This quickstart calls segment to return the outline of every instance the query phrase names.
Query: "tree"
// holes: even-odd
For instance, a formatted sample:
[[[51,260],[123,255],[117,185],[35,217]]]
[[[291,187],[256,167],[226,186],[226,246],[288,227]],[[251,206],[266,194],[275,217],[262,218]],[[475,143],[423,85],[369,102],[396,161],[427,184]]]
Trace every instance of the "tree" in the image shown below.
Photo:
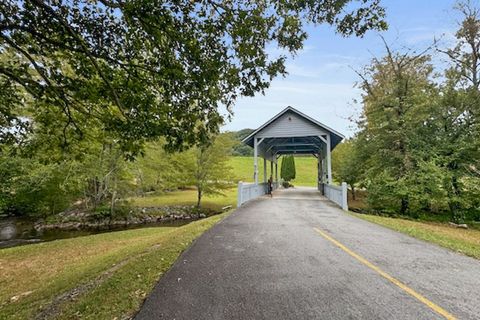
[[[39,157],[23,157],[12,152],[0,154],[0,214],[7,214],[27,216],[46,216],[55,214],[69,207],[71,203],[82,196],[83,186],[82,166],[79,162],[72,160],[67,160],[55,163],[44,163]]]
[[[291,156],[290,162],[291,162],[290,166],[292,171],[292,179],[293,181],[296,177],[296,173],[295,160],[294,156]]]
[[[334,150],[332,154],[332,167],[333,175],[342,181],[346,182],[350,186],[353,200],[356,200],[355,189],[356,185],[360,182],[363,172],[362,162],[360,158],[358,149],[357,148],[357,142],[354,138],[345,141],[337,146]]]
[[[475,210],[478,205],[478,189],[474,186],[480,183],[480,175],[477,169],[480,165],[480,25],[480,10],[468,1],[457,3],[456,8],[464,17],[456,34],[456,43],[453,48],[446,50],[438,49],[449,57],[451,67],[445,71],[445,80],[441,87],[441,97],[429,122],[432,131],[435,135],[437,162],[443,172],[443,180],[452,221],[463,222],[467,211]]]
[[[404,53],[393,52],[385,42],[387,54],[384,58],[380,59],[375,58],[360,76],[362,80],[360,86],[364,92],[362,98],[364,108],[362,118],[359,122],[359,138],[362,142],[358,143],[359,151],[365,158],[367,168],[365,181],[369,190],[368,200],[373,207],[385,209],[402,214],[408,214],[411,208],[412,184],[416,184],[414,175],[416,171],[424,149],[420,148],[422,138],[419,134],[428,119],[431,105],[436,99],[437,90],[433,81],[433,70],[430,64],[430,57],[422,53],[418,54],[408,51]]]
[[[143,195],[147,192],[154,191],[163,191],[175,189],[186,185],[181,174],[175,165],[175,158],[177,153],[166,152],[164,149],[165,142],[161,139],[160,141],[148,142],[145,147],[145,152],[143,156],[139,157],[133,162],[129,163],[129,167],[132,171],[135,177],[135,183],[137,187],[137,194]]]
[[[58,126],[62,129],[63,145],[86,136],[92,123],[111,134],[117,140],[122,151],[132,157],[140,153],[145,140],[165,136],[167,148],[179,149],[199,143],[206,144],[224,120],[218,108],[222,104],[231,112],[233,104],[239,96],[251,96],[266,89],[273,78],[286,73],[285,66],[286,55],[268,55],[267,47],[274,46],[294,54],[301,48],[306,37],[304,23],[332,24],[340,34],[361,36],[369,29],[385,30],[384,10],[379,4],[380,0],[286,1],[234,1],[86,0],[61,1],[49,0],[35,0],[23,1],[7,0],[0,3],[0,53],[13,55],[15,59],[0,59],[0,124],[13,130],[0,132],[2,142],[17,140],[24,128],[49,132],[49,128]],[[28,109],[24,109],[25,95],[33,102]],[[50,119],[52,113],[58,116],[54,124]]]
[[[190,149],[182,153],[178,153],[174,158],[177,169],[181,172],[186,185],[192,185],[196,187],[197,191],[197,208],[200,207],[203,195],[223,195],[223,190],[232,187],[233,177],[232,169],[228,163],[233,142],[228,135],[220,134],[213,139],[208,145],[198,146]]]
[[[465,16],[456,34],[457,44],[449,50],[437,49],[449,57],[451,64],[441,79],[435,78],[429,56],[424,53],[417,54],[410,51],[403,53],[394,52],[386,45],[387,56],[382,59],[375,59],[364,74],[360,74],[362,81],[364,111],[356,144],[359,155],[365,164],[364,182],[368,191],[368,201],[372,208],[388,212],[417,216],[421,213],[449,213],[452,221],[463,222],[468,212],[478,212],[478,193],[480,157],[480,91],[479,87],[480,39],[480,11],[468,2],[460,2],[456,8]]]
[[[291,154],[287,156],[283,156],[282,158],[281,169],[281,173],[280,175],[283,180],[287,182],[291,181],[291,180],[295,179],[296,175],[295,163],[294,158]]]
[[[87,138],[79,143],[72,145],[66,150],[51,148],[50,135],[37,133],[30,136],[28,141],[22,146],[6,148],[0,155],[0,199],[0,203],[4,203],[3,211],[18,215],[40,215],[44,216],[56,214],[68,208],[75,202],[77,207],[81,205],[88,209],[95,209],[100,205],[110,207],[110,213],[114,215],[115,205],[117,200],[131,194],[133,177],[124,158],[122,151],[117,143],[102,131],[92,127]]]
[[[115,208],[117,200],[123,198],[130,193],[133,188],[132,183],[133,177],[123,157],[119,145],[113,141],[106,139],[96,143],[91,153],[87,154],[81,164],[83,171],[79,176],[84,177],[85,182],[84,189],[84,200],[87,210],[91,205],[94,208],[102,204],[108,206],[112,216],[115,212]]]
[[[455,8],[463,17],[460,26],[455,35],[457,42],[454,47],[446,50],[438,48],[439,51],[445,54],[449,57],[451,63],[459,85],[477,90],[480,89],[480,9],[474,6],[472,2],[468,1],[460,1],[456,3]]]

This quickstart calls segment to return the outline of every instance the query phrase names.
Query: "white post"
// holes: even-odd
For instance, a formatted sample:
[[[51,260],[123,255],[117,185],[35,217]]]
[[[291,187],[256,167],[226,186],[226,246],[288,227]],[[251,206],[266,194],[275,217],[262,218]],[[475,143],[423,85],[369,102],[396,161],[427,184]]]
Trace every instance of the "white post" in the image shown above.
[[[324,155],[322,153],[321,166],[321,171],[322,179],[322,183],[326,183],[326,178],[325,165],[326,163]]]
[[[332,177],[331,158],[331,138],[329,133],[327,136],[327,158],[327,173],[328,177],[327,178],[328,184],[332,184]]]
[[[346,182],[342,182],[341,186],[342,188],[342,208],[344,211],[348,211],[348,196],[347,191],[348,193],[347,184]]]
[[[254,137],[254,180],[256,185],[258,185],[258,163],[257,159],[258,155],[258,141],[256,137]]]
[[[322,150],[321,158],[320,162],[321,167],[321,171],[322,183],[325,184],[327,183],[327,178],[326,180],[327,175],[326,170],[326,154],[325,150]]]
[[[275,180],[277,184],[277,188],[278,186],[278,158],[275,163]]]
[[[273,180],[273,160],[271,160],[270,163],[270,172],[269,179],[271,176]]]
[[[267,162],[266,158],[262,159],[264,160],[263,168],[264,172],[264,183],[267,183]]]
[[[317,188],[320,192],[321,188],[320,187],[321,179],[321,168],[320,164],[321,158],[320,152],[318,152],[317,155]]]
[[[242,204],[242,192],[243,194],[242,190],[243,182],[241,181],[238,182],[237,195],[237,207],[240,207]]]

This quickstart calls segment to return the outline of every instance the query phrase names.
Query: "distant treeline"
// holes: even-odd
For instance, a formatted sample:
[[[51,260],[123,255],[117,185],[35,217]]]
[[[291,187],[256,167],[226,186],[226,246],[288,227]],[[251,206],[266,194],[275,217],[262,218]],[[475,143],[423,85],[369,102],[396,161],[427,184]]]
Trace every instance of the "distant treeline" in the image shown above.
[[[245,144],[241,142],[244,138],[251,134],[254,130],[252,129],[244,129],[237,131],[227,132],[226,134],[230,135],[232,139],[234,142],[232,149],[232,156],[253,156],[253,149]]]

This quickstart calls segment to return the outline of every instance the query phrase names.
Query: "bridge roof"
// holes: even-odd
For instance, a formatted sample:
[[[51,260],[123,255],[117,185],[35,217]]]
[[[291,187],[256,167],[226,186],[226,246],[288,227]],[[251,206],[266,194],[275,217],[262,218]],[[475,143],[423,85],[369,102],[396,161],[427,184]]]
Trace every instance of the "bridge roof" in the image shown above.
[[[345,138],[342,134],[331,128],[308,116],[294,108],[289,106],[276,115],[261,126],[241,141],[254,148],[254,138],[259,138],[263,140],[259,147],[259,154],[265,158],[273,158],[274,155],[291,154],[318,154],[326,145],[327,135],[330,140],[330,150],[332,150]]]

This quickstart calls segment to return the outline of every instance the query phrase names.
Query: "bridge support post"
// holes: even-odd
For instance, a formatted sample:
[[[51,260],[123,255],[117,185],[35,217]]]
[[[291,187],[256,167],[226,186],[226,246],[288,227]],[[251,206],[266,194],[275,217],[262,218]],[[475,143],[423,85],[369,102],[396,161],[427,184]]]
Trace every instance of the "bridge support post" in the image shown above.
[[[346,182],[342,182],[341,186],[342,190],[342,208],[344,211],[348,211],[348,191],[347,184]]]
[[[258,142],[256,137],[254,137],[254,178],[255,184],[258,184],[258,163],[257,159],[258,155]]]
[[[332,177],[331,158],[331,139],[330,135],[331,134],[327,135],[327,144],[326,148],[327,158],[327,182],[328,184],[332,184]]]
[[[277,189],[278,187],[278,158],[275,163],[275,180],[277,184]]]
[[[271,160],[270,163],[270,172],[269,179],[271,176],[273,181],[273,173],[274,175],[273,168],[273,160]]]
[[[253,141],[254,143],[254,180],[256,185],[258,185],[259,180],[258,173],[259,175],[258,168],[258,150],[259,146],[262,142],[264,139],[265,138],[260,138],[254,137]]]
[[[239,207],[241,206],[243,202],[242,195],[243,192],[242,191],[243,182],[241,181],[238,182],[237,197],[237,207]]]
[[[322,157],[321,150],[319,150],[317,156],[317,187],[318,191],[321,191],[323,196],[322,186],[323,180],[322,166],[321,165]]]
[[[264,164],[263,166],[264,172],[264,183],[267,183],[267,161],[265,157],[263,160]]]

